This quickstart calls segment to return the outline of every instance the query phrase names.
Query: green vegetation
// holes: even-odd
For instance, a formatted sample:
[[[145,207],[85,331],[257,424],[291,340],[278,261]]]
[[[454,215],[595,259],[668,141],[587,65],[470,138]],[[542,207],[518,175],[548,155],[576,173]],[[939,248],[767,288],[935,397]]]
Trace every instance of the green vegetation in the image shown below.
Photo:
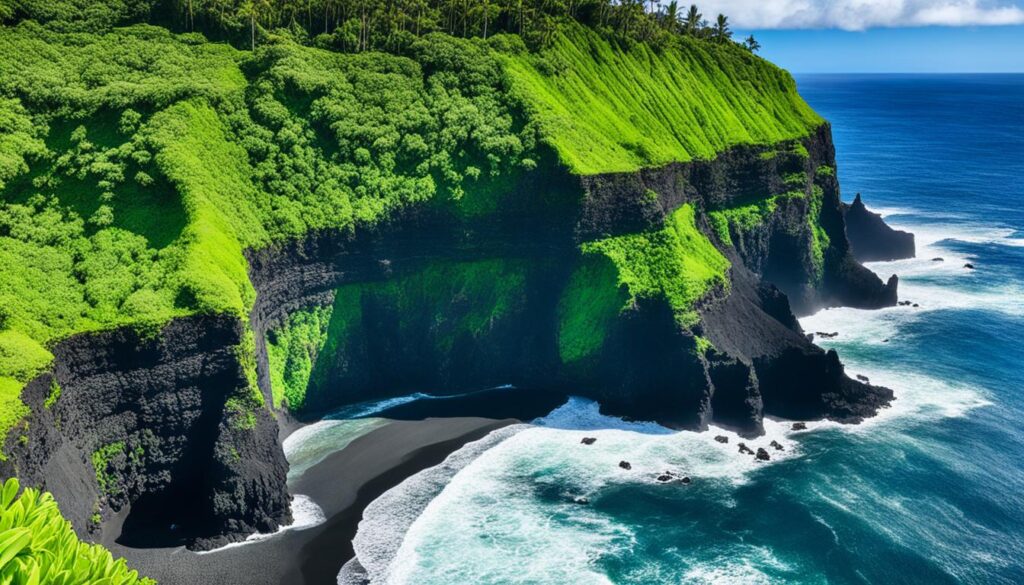
[[[288,406],[297,408],[303,404],[305,395],[317,356],[327,340],[328,325],[331,321],[332,307],[318,307],[311,310],[293,312],[282,327],[270,331],[267,337],[267,348],[274,407],[279,408],[285,399]]]
[[[662,230],[612,237],[583,244],[581,248],[585,255],[600,255],[609,258],[616,268],[618,282],[628,293],[627,306],[643,298],[662,298],[667,301],[681,326],[692,326],[699,320],[694,305],[715,286],[727,287],[730,263],[697,228],[694,207],[686,203],[671,215],[667,224]]]
[[[816,171],[816,176],[835,176],[835,168],[831,166],[825,165],[820,165]]]
[[[276,338],[272,368],[284,383],[284,395],[290,409],[300,410],[306,402],[306,390],[311,387],[323,387],[324,378],[330,365],[315,361],[310,352],[333,356],[357,355],[367,342],[367,328],[373,324],[364,322],[363,307],[373,305],[386,314],[398,316],[396,340],[419,352],[432,352],[439,360],[451,354],[458,340],[464,336],[477,339],[488,334],[494,326],[518,314],[525,304],[527,261],[497,259],[464,262],[435,261],[421,269],[380,282],[369,282],[346,285],[337,290],[332,307],[297,317],[273,334]]]
[[[728,245],[733,245],[732,232],[740,233],[749,231],[761,225],[773,215],[776,210],[780,200],[786,198],[801,198],[805,196],[803,191],[796,190],[781,194],[758,200],[752,203],[716,210],[708,212],[709,222],[721,241]]]
[[[628,299],[627,294],[619,284],[616,266],[612,261],[602,255],[587,255],[575,270],[563,292],[558,307],[558,340],[559,354],[563,363],[569,364],[580,363],[584,360],[597,357],[616,318]]]
[[[63,518],[51,494],[27,488],[18,496],[19,484],[17,479],[11,477],[0,488],[0,582],[13,585],[65,584],[78,583],[105,583],[121,585],[147,584],[155,585],[155,581],[139,577],[137,571],[129,569],[123,559],[114,560],[110,552],[101,546],[80,542],[68,521]]]
[[[739,144],[769,144],[805,136],[823,121],[799,98],[792,78],[785,72],[737,47],[716,45],[683,38],[676,47],[659,50],[648,44],[620,45],[583,26],[561,27],[551,46],[537,54],[521,51],[504,55],[514,89],[541,126],[542,140],[551,145],[574,172],[584,174],[628,171],[672,162],[712,158],[724,149]]]
[[[102,493],[110,495],[117,495],[119,489],[116,475],[111,472],[110,467],[111,462],[117,457],[125,454],[125,444],[122,440],[101,447],[92,453],[91,459],[95,472],[97,483]]]
[[[810,207],[807,217],[809,226],[812,234],[811,245],[812,259],[815,272],[814,277],[816,282],[820,282],[824,274],[824,255],[830,244],[830,238],[820,223],[820,215],[823,203],[824,194],[822,188],[817,185],[813,185],[811,190]]]
[[[55,378],[51,380],[50,392],[44,402],[44,408],[49,409],[55,405],[61,394],[61,387]]]
[[[152,1],[0,0],[0,102],[0,437],[27,413],[19,389],[49,366],[52,345],[73,334],[130,326],[153,336],[171,318],[197,314],[248,315],[255,297],[243,252],[327,229],[350,232],[379,223],[410,206],[433,206],[465,218],[497,213],[520,181],[553,155],[575,173],[606,173],[706,157],[738,144],[767,144],[803,136],[822,122],[799,97],[790,76],[730,41],[726,19],[708,28],[695,10],[681,17],[676,7],[647,15],[639,2],[532,2],[483,8],[441,0],[410,6],[312,0],[302,6],[271,0],[250,3],[189,0],[178,13]],[[301,405],[303,380],[316,375],[301,349],[313,339],[304,333],[298,343],[275,347],[273,401]],[[688,306],[708,275],[698,272],[687,285],[650,282],[645,268],[634,274],[619,268],[632,298],[664,286],[676,307]],[[251,332],[237,351],[251,391],[231,398],[238,428],[251,428],[262,399],[256,391]],[[676,231],[635,236],[650,245],[628,254],[611,241],[592,245],[620,264],[642,259],[683,242]],[[589,316],[567,328],[567,356],[584,356],[595,343],[584,341]],[[359,303],[338,311],[337,302],[327,327],[357,327]],[[697,246],[693,265],[704,270],[715,263]],[[339,293],[340,300],[386,287]],[[439,336],[439,345],[451,344],[453,333]]]

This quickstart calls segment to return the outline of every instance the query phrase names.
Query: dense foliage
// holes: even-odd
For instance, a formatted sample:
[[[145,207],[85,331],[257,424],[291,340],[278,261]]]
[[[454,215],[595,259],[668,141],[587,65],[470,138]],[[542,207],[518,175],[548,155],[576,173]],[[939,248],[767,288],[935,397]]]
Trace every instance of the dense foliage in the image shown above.
[[[68,521],[63,518],[51,494],[27,488],[18,497],[19,481],[11,477],[0,488],[0,583],[12,585],[68,585],[86,583],[103,583],[114,585],[155,584],[152,580],[140,577],[136,571],[129,569],[123,559],[114,560],[110,552],[101,546],[80,542]]]
[[[33,19],[64,31],[97,31],[117,25],[146,22],[163,25],[179,32],[202,32],[215,40],[228,40],[254,48],[257,44],[285,37],[347,52],[374,50],[399,51],[414,43],[417,38],[438,31],[453,36],[486,38],[497,33],[515,33],[534,46],[549,43],[562,23],[572,20],[625,40],[662,44],[681,35],[724,43],[732,39],[727,16],[719,14],[715,22],[710,24],[693,4],[684,14],[676,0],[664,5],[635,0],[386,0],[379,2],[355,0],[0,0],[0,22]],[[752,53],[761,47],[751,36],[741,44]]]
[[[740,144],[771,144],[802,136],[823,122],[800,97],[789,74],[737,47],[681,38],[677,48],[660,50],[648,43],[629,45],[606,39],[591,29],[578,26],[561,27],[550,47],[536,54],[521,52],[504,57],[515,88],[532,117],[540,123],[544,141],[553,146],[566,165],[582,174],[633,170],[669,162],[711,158],[726,148]]]

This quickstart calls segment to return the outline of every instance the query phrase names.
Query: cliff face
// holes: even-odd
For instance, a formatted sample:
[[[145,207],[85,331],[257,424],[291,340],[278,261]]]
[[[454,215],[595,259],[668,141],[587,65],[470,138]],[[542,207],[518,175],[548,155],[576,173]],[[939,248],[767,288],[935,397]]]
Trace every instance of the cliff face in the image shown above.
[[[0,465],[0,475],[21,477],[24,483],[46,487],[60,503],[62,512],[83,537],[100,530],[113,511],[129,510],[120,541],[137,546],[188,544],[204,549],[254,531],[269,531],[290,520],[289,498],[285,485],[287,466],[277,440],[277,423],[266,409],[247,410],[231,399],[249,387],[236,352],[243,340],[243,324],[229,317],[197,317],[176,320],[150,336],[127,330],[73,337],[55,346],[52,372],[37,377],[21,395],[33,412],[27,423],[9,436],[7,446],[10,457]]]
[[[834,352],[826,353],[806,341],[792,312],[839,304],[873,307],[896,303],[896,281],[884,284],[851,257],[840,206],[829,130],[825,125],[808,139],[764,147],[735,147],[715,159],[620,174],[574,177],[552,165],[519,186],[495,214],[474,218],[441,206],[413,207],[369,231],[317,233],[299,241],[249,252],[250,276],[258,295],[248,323],[255,335],[257,382],[266,400],[309,417],[352,402],[423,390],[445,393],[505,384],[592,396],[609,412],[697,430],[712,422],[757,435],[764,415],[857,422],[891,401],[891,391],[849,379]],[[39,376],[23,393],[32,412],[24,439],[15,431],[8,436],[6,471],[53,490],[79,531],[97,530],[111,511],[129,509],[121,540],[132,545],[181,542],[202,548],[287,523],[289,515],[284,463],[271,410],[240,406],[235,399],[249,384],[238,351],[244,340],[244,326],[233,318],[198,317],[175,320],[152,338],[127,330],[74,337],[56,346],[53,373]],[[711,280],[688,314],[658,294],[629,296],[630,287],[614,257],[586,251],[589,243],[661,232],[689,208],[696,237],[713,244],[725,265],[725,280]],[[304,326],[297,363],[282,347]]]
[[[417,391],[454,392],[502,384],[572,392],[593,397],[609,412],[657,420],[682,428],[702,428],[712,421],[759,434],[763,414],[855,421],[872,414],[891,397],[890,391],[847,379],[835,354],[826,354],[806,341],[780,288],[805,312],[824,305],[883,306],[896,303],[896,280],[885,284],[850,257],[833,172],[835,158],[827,125],[805,141],[732,149],[712,161],[676,164],[628,173],[581,177],[553,174],[521,191],[520,204],[483,223],[434,210],[414,215],[374,231],[347,236],[325,234],[299,244],[251,253],[252,278],[258,293],[253,323],[260,350],[260,380],[269,400],[283,401],[271,391],[272,381],[289,388],[284,404],[309,416],[349,403]],[[694,208],[695,237],[713,240],[729,269],[727,279],[714,282],[699,299],[692,319],[657,294],[628,297],[622,271],[609,257],[585,252],[591,243],[660,232],[684,208]],[[730,223],[723,232],[712,227],[715,212],[776,198],[778,202],[755,223]],[[563,194],[579,192],[575,205]]]

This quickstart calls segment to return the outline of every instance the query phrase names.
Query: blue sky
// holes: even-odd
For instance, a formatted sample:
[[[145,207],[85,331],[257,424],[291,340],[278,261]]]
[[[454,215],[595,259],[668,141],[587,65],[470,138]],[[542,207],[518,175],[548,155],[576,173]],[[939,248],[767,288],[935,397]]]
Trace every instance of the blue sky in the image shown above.
[[[696,0],[705,20],[713,21],[719,12],[728,15],[738,37],[753,32],[763,46],[761,55],[796,73],[829,72],[1024,72],[1024,0]],[[678,0],[685,10],[692,0]]]
[[[753,30],[754,35],[763,46],[759,54],[794,73],[875,72],[897,73],[952,72],[1024,72],[1024,25],[1011,26],[887,28],[850,31],[831,29],[793,30]],[[736,29],[744,37],[752,31]]]

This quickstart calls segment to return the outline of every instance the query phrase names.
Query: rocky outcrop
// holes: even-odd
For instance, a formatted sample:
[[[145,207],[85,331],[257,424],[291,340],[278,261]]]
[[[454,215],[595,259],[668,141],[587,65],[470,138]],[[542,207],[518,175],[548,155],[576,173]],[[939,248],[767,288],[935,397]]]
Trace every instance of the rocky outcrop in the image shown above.
[[[104,530],[104,521],[115,512],[128,510],[119,541],[134,546],[185,544],[203,549],[237,539],[255,531],[270,531],[290,521],[289,498],[285,485],[287,466],[277,440],[277,423],[265,407],[246,408],[238,399],[250,390],[236,351],[243,341],[243,324],[232,317],[194,317],[174,320],[160,331],[138,332],[128,329],[72,337],[55,346],[52,372],[41,375],[21,395],[32,411],[25,440],[7,444],[11,457],[0,465],[0,475],[17,475],[26,483],[52,491],[64,514],[82,536]]]
[[[851,204],[842,204],[847,236],[853,256],[860,262],[897,260],[915,257],[915,242],[913,234],[891,228],[885,223],[880,214],[869,211],[864,204],[859,192]]]

